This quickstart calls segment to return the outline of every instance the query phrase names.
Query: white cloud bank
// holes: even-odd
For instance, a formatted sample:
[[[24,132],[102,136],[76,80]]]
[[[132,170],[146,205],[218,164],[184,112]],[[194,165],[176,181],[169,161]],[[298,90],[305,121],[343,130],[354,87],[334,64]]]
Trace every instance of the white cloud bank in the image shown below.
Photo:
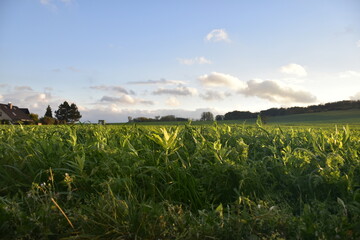
[[[206,35],[205,40],[211,42],[219,42],[221,41],[230,42],[230,41],[229,37],[225,29],[214,29]]]
[[[290,63],[290,64],[285,65],[281,67],[280,67],[279,71],[282,73],[283,73],[299,77],[305,77],[307,76],[307,72],[304,67],[298,64],[294,63]]]
[[[251,80],[246,82],[242,81],[235,77],[230,75],[221,73],[214,72],[208,75],[201,75],[198,79],[203,86],[210,87],[226,87],[236,91],[237,93],[242,94],[246,96],[252,96],[257,97],[268,100],[272,102],[287,104],[294,103],[310,103],[316,101],[316,97],[309,92],[298,88],[293,86],[287,85],[278,81],[270,80]],[[212,91],[200,96],[201,97],[206,100],[220,99],[224,98],[224,95],[221,95],[219,91],[216,92]]]
[[[211,72],[213,73],[203,75],[199,77],[198,78],[202,85],[208,87],[225,87],[230,88],[236,90],[238,90],[246,87],[246,84],[242,81],[235,77],[228,74],[221,73],[215,72]]]
[[[196,57],[191,59],[187,59],[179,58],[177,59],[180,64],[186,65],[190,65],[199,64],[199,65],[206,64],[210,64],[213,62],[209,60],[204,57]]]
[[[247,82],[247,88],[238,92],[247,96],[255,96],[261,98],[266,99],[272,102],[287,104],[292,103],[311,103],[316,101],[316,97],[309,92],[304,90],[298,89],[289,86],[277,81],[269,80],[251,80]]]

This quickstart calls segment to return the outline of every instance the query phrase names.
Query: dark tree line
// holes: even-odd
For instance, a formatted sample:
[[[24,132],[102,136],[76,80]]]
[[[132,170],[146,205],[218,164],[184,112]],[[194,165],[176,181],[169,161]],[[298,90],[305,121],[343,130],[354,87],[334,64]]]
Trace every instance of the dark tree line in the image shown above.
[[[256,118],[259,114],[263,117],[267,117],[282,116],[296,114],[311,113],[331,111],[341,110],[360,109],[360,100],[357,101],[346,100],[342,101],[334,102],[329,103],[316,105],[312,105],[305,107],[301,107],[279,108],[272,108],[258,112],[253,113],[248,111],[235,111],[226,113],[223,120],[232,120],[247,119]]]
[[[63,103],[59,105],[58,110],[55,111],[55,119],[53,116],[52,110],[50,106],[48,104],[48,106],[45,113],[43,118],[40,119],[40,122],[45,125],[60,124],[74,123],[78,121],[79,121],[82,116],[79,111],[78,108],[75,103],[70,104],[66,101],[63,102]]]

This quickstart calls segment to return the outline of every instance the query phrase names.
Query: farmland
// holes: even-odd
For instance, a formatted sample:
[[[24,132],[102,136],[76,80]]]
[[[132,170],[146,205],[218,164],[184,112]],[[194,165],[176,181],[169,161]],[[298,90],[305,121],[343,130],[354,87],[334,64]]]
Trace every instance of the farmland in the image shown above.
[[[360,130],[359,126],[297,127],[284,127],[237,124],[215,124],[210,125],[152,126],[121,125],[115,126],[0,126],[0,236],[7,239],[233,239],[360,239]]]

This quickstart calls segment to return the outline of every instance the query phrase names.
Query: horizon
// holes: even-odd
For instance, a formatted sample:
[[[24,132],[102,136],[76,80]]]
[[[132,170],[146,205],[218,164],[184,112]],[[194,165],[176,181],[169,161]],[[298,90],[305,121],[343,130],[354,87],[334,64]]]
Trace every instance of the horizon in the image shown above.
[[[346,100],[360,100],[360,2],[355,0],[335,1],[259,1],[244,2],[230,1],[191,1],[173,2],[163,1],[122,1],[92,2],[81,0],[31,0],[17,1],[5,0],[0,3],[0,84],[0,102],[6,104],[10,102],[21,108],[25,107],[42,118],[49,104],[54,112],[63,101],[76,104],[82,116],[81,121],[97,122],[100,118],[110,122],[126,122],[129,117],[150,117],[172,115],[194,119],[200,118],[201,113],[211,111],[214,116],[237,110],[255,112],[271,108],[306,106]]]

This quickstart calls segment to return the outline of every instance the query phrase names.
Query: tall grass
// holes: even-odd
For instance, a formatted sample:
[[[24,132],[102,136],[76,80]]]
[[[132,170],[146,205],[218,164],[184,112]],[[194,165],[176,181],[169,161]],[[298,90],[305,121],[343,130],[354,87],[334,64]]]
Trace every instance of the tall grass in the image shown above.
[[[260,123],[255,127],[240,125],[221,125],[193,126],[188,124],[184,126],[53,126],[4,126],[0,128],[0,237],[12,239],[243,239],[360,239],[360,129],[339,128],[325,129],[264,127]]]

